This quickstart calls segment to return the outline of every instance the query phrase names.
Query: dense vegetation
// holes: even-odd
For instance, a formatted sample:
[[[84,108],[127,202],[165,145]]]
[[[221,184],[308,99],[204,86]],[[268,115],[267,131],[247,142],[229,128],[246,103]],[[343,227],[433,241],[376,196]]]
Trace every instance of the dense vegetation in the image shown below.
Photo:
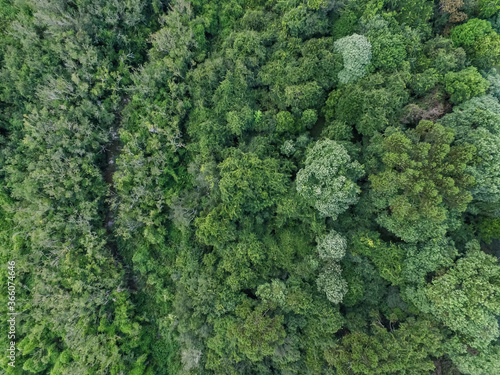
[[[7,374],[149,374],[284,374],[443,374],[500,375],[500,263],[500,74],[500,0],[171,0],[0,0],[0,257],[2,286],[7,282],[7,261],[16,260],[17,348],[16,368],[2,354],[0,366]],[[0,301],[1,347],[7,348],[7,287],[3,287]]]

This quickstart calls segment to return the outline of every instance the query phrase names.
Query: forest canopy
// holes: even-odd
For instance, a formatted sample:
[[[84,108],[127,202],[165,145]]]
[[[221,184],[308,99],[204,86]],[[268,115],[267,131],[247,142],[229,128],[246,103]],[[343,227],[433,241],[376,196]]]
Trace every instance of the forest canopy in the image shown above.
[[[1,355],[0,368],[7,374],[88,375],[250,375],[382,374],[500,375],[500,0],[465,0],[0,0],[0,317],[2,349],[15,345],[15,359]],[[8,337],[10,311],[16,311],[15,338]]]

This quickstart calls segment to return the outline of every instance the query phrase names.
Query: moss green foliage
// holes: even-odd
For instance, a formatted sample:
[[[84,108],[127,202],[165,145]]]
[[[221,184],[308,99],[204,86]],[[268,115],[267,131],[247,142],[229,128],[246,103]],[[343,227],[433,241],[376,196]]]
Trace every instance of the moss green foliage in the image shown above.
[[[8,348],[8,261],[16,261],[16,359],[14,368],[4,354],[0,359],[0,372],[8,374],[93,375],[184,375],[451,374],[491,375],[499,373],[500,269],[498,247],[500,232],[500,23],[499,1],[363,0],[191,0],[92,0],[0,0],[0,302],[1,348]]]
[[[377,72],[361,79],[355,83],[346,85],[338,90],[335,90],[330,93],[324,109],[326,119],[332,121],[336,120],[344,123],[352,128],[353,126],[360,133],[365,136],[370,137],[384,130],[391,122],[397,122],[402,115],[402,108],[408,101],[409,97],[407,86],[410,76],[403,72],[396,74],[390,74]]]
[[[441,336],[438,329],[430,322],[425,320],[419,321],[410,318],[407,322],[403,323],[396,329],[387,330],[379,320],[373,322],[369,334],[362,332],[353,332],[343,337],[339,346],[336,350],[328,353],[327,357],[336,370],[338,374],[362,374],[366,375],[408,373],[422,374],[429,373],[435,368],[432,358],[439,355],[441,351]]]
[[[453,29],[451,33],[451,37],[455,46],[459,47],[463,47],[471,59],[471,63],[480,68],[488,68],[499,63],[500,59],[500,36],[493,29],[490,21],[474,18],[466,23],[458,26]]]
[[[445,75],[445,89],[448,94],[450,94],[450,101],[455,104],[458,104],[475,96],[478,96],[484,94],[490,85],[488,81],[480,75],[475,67],[470,67],[459,72],[450,72]]]
[[[500,1],[496,0],[480,0],[478,5],[479,11],[479,16],[482,18],[488,18],[497,14],[500,9]]]
[[[469,190],[475,183],[474,178],[466,172],[466,165],[472,163],[476,149],[473,145],[465,144],[453,146],[454,137],[453,130],[427,120],[421,120],[417,127],[403,132],[398,129],[388,128],[380,143],[379,151],[383,168],[378,173],[370,175],[371,186],[373,195],[373,202],[378,212],[377,222],[384,227],[407,242],[414,242],[445,235],[446,223],[455,212],[464,212],[472,198]]]
[[[496,258],[476,249],[468,251],[464,257],[458,260],[454,266],[443,275],[434,278],[425,291],[425,295],[429,301],[431,313],[451,329],[459,334],[471,346],[479,349],[487,347],[489,343],[497,338],[498,323],[496,318],[500,313],[497,303],[500,294],[499,269]]]
[[[500,195],[499,186],[500,178],[499,163],[500,157],[497,146],[500,134],[500,105],[497,99],[488,95],[474,98],[454,108],[453,112],[448,114],[439,121],[454,130],[456,135],[457,141],[462,144],[467,143],[475,146],[478,159],[476,163],[467,168],[476,181],[476,185],[471,189],[476,204],[482,205],[484,211],[487,204],[491,208],[499,201]]]

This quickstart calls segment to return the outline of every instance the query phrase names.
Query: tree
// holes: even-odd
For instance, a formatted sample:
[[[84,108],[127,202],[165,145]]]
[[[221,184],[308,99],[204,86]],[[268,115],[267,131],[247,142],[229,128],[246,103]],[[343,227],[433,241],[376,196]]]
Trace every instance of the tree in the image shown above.
[[[380,157],[382,161],[382,169],[377,173],[369,176],[373,193],[373,201],[378,214],[377,222],[402,239],[407,242],[416,242],[443,235],[446,230],[446,220],[450,218],[451,211],[464,212],[472,198],[468,190],[474,183],[473,177],[466,173],[466,166],[472,163],[475,147],[467,144],[453,146],[454,135],[452,130],[441,125],[422,120],[415,129],[411,129],[404,132],[396,128],[388,129],[384,138],[380,140]]]
[[[379,69],[388,72],[393,72],[398,69],[400,69],[407,57],[406,46],[404,42],[405,41],[403,36],[398,34],[392,34],[388,29],[383,29],[380,31],[374,32],[369,34],[372,47],[372,52],[373,56],[372,63],[373,68],[377,70]]]
[[[484,350],[480,350],[480,351],[472,349],[466,344],[461,343],[456,336],[449,341],[451,342],[447,345],[450,349],[447,349],[449,357],[451,358],[453,362],[462,373],[475,374],[493,374],[500,371],[500,346],[496,343],[491,344]]]
[[[405,1],[390,0],[388,3],[392,10],[396,10],[395,18],[397,19],[400,24],[409,26],[414,29],[425,30],[427,29],[427,25],[433,14],[434,6],[433,2],[427,0],[423,1],[417,0],[403,0]]]
[[[490,86],[487,92],[489,94],[497,98],[497,99],[500,98],[500,74],[495,70],[497,69],[492,69],[486,73],[486,77],[485,77],[488,81]]]
[[[347,282],[342,277],[342,273],[341,266],[336,263],[328,262],[324,267],[322,271],[319,275],[317,281],[318,290],[323,292],[326,294],[326,298],[331,302],[335,304],[338,304],[342,302],[344,296],[347,292],[348,288]]]
[[[457,261],[455,265],[447,270],[444,274],[438,275],[425,288],[423,292],[429,304],[422,305],[422,311],[430,313],[459,336],[465,342],[472,347],[481,350],[485,350],[491,342],[498,337],[498,322],[496,318],[500,313],[500,266],[496,258],[481,251],[477,242],[469,243],[466,254]]]
[[[347,242],[345,238],[339,234],[331,230],[329,233],[317,239],[317,247],[320,258],[327,260],[340,261],[344,257],[346,250],[347,246]]]
[[[418,244],[413,244],[404,246],[404,258],[402,272],[405,283],[424,285],[426,284],[426,279],[430,273],[435,272],[444,268],[453,266],[455,260],[459,255],[454,243],[448,237],[434,239],[426,243]]]
[[[282,325],[284,318],[282,315],[269,313],[273,306],[262,304],[256,307],[252,310],[247,304],[242,304],[236,308],[236,315],[243,320],[241,323],[236,323],[229,328],[229,335],[237,340],[237,344],[242,353],[248,357],[251,361],[260,361],[266,356],[272,355],[275,351],[277,345],[282,344],[286,334]]]
[[[319,211],[322,216],[328,216],[336,219],[338,215],[348,209],[349,206],[356,203],[360,188],[356,185],[355,181],[363,175],[363,167],[356,161],[351,161],[351,158],[343,146],[334,141],[328,140],[315,142],[314,146],[307,151],[304,168],[298,171],[296,181],[297,187],[297,191],[315,207]]]
[[[377,269],[380,276],[384,279],[388,281],[393,285],[399,285],[403,284],[403,279],[402,274],[403,270],[404,250],[398,245],[390,243],[388,244],[380,239],[380,234],[376,232],[365,232],[357,231],[353,237],[352,242],[352,247],[354,253],[363,255],[370,259]]]
[[[0,278],[5,284],[12,273],[5,264],[16,260],[17,356],[14,370],[5,355],[0,358],[1,374],[136,375],[417,374],[438,373],[499,374],[499,265],[493,256],[500,232],[500,77],[493,69],[500,56],[498,0],[288,0],[284,1],[162,0],[0,0],[0,266]],[[5,325],[13,291],[12,284],[0,294],[0,322]]]
[[[456,1],[448,0],[440,0],[440,7],[442,11],[448,13],[449,17],[448,22],[451,23],[455,23],[463,21],[467,19],[467,14],[460,10],[464,4],[464,0],[454,0]]]
[[[326,6],[327,2],[322,0],[313,0],[304,4],[298,3],[289,3],[288,7],[291,7],[284,12],[282,19],[282,27],[286,30],[288,34],[294,37],[309,37],[315,34],[322,34],[326,33],[328,23],[327,22],[327,10]],[[296,4],[299,6],[294,6],[291,4]]]
[[[458,104],[475,96],[479,96],[485,93],[489,86],[489,82],[484,78],[480,74],[475,67],[470,67],[459,72],[449,72],[445,75],[444,79],[446,87],[445,88],[447,93],[451,95],[450,100],[453,104]]]
[[[419,96],[423,96],[431,92],[442,79],[442,78],[434,68],[430,68],[420,73],[416,74],[414,80],[410,83],[409,87],[411,88],[415,95]]]
[[[354,33],[353,35],[341,38],[334,43],[335,50],[343,55],[344,63],[344,69],[338,73],[339,81],[344,84],[356,81],[366,75],[367,71],[366,68],[371,61],[372,53],[372,46],[366,37]]]
[[[474,177],[477,182],[471,189],[475,202],[481,203],[482,210],[490,211],[492,203],[500,202],[500,192],[498,188],[500,181],[500,172],[498,167],[500,162],[500,154],[498,146],[500,143],[500,105],[497,99],[491,96],[487,95],[470,99],[469,100],[454,108],[453,112],[443,117],[439,122],[455,131],[457,143],[462,144],[471,144],[475,146],[479,160],[468,168],[469,173]]]
[[[452,40],[455,45],[459,47],[471,48],[472,47],[485,36],[493,32],[492,28],[491,23],[485,20],[477,19],[470,19],[467,23],[457,26],[452,30],[451,35]]]
[[[5,1],[1,3],[0,19],[1,27],[0,60],[2,81],[0,92],[1,130],[2,192],[8,192],[12,199],[13,222],[16,227],[15,237],[24,238],[23,252],[18,260],[20,268],[26,263],[31,264],[29,278],[18,277],[28,293],[23,301],[24,317],[16,341],[20,350],[15,372],[20,373],[31,372],[61,374],[144,372],[149,350],[148,324],[140,325],[123,267],[111,247],[104,223],[110,210],[107,199],[110,195],[110,189],[103,176],[107,160],[105,153],[109,148],[123,98],[123,89],[129,88],[131,70],[140,64],[146,51],[144,40],[156,22],[152,6],[136,1],[125,3],[103,0],[68,4],[63,1],[29,1],[13,4],[15,19],[5,22]],[[8,118],[9,127],[3,123]]]
[[[434,68],[441,76],[451,71],[458,71],[464,69],[466,66],[467,59],[465,50],[461,47],[456,47],[451,39],[438,36],[429,40],[424,44],[423,49],[424,54],[419,56],[418,62],[422,70],[432,68]]]
[[[340,375],[357,374],[369,375],[414,373],[419,374],[428,373],[434,369],[433,357],[438,356],[442,353],[441,344],[442,336],[437,329],[430,321],[410,319],[400,324],[399,328],[389,331],[378,322],[373,322],[370,331],[370,335],[363,332],[353,332],[343,337],[339,346],[334,350],[328,352],[327,361],[336,368],[336,373]]]
[[[476,66],[481,69],[488,68],[497,64],[500,60],[500,36],[493,30],[490,22],[485,20],[475,18],[470,20],[466,23],[455,27],[451,32],[451,37],[455,46],[464,48],[472,62]]]
[[[327,234],[317,239],[318,245],[317,244],[318,255],[325,263],[317,281],[318,290],[325,292],[328,300],[333,303],[340,303],[347,291],[347,284],[341,275],[341,266],[337,263],[344,257],[347,246],[347,240],[339,234],[333,231],[332,231]]]
[[[252,153],[244,153],[239,150],[234,149],[230,156],[223,161],[219,166],[220,170],[220,175],[219,188],[224,208],[230,218],[238,217],[244,213],[255,214],[273,205],[286,190],[286,175],[280,172],[277,160],[270,158],[262,160]]]
[[[402,111],[402,107],[406,104],[409,98],[407,87],[408,74],[402,73],[395,74],[379,73],[375,73],[359,80],[356,83],[347,85],[336,91],[332,91],[329,96],[324,109],[326,119],[330,121],[335,120],[346,123],[348,125],[356,128],[359,133],[367,137],[371,137],[378,132],[382,131],[390,124],[398,120]]]
[[[479,10],[479,16],[482,18],[489,18],[497,14],[500,9],[500,1],[498,0],[479,0],[478,8]]]

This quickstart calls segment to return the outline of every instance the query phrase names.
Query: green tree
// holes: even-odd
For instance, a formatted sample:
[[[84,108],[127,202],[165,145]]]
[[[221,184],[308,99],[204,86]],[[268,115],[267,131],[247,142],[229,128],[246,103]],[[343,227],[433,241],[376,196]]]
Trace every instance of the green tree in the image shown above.
[[[361,79],[356,83],[347,85],[337,91],[332,91],[329,96],[324,109],[326,119],[330,121],[335,120],[346,123],[348,125],[356,128],[359,133],[365,136],[370,137],[376,133],[382,131],[390,124],[398,120],[402,112],[402,108],[407,102],[409,98],[407,87],[407,83],[408,75],[404,73],[392,74],[376,73]]]
[[[488,18],[493,16],[499,12],[500,8],[500,1],[498,0],[479,0],[478,7],[479,12],[479,16],[482,18]]]
[[[464,69],[466,66],[466,53],[462,47],[456,47],[451,39],[439,36],[429,40],[423,45],[423,54],[418,55],[418,66],[423,70],[433,68],[441,75],[444,75],[450,71],[458,71]]]
[[[286,175],[280,172],[277,160],[270,158],[263,160],[259,159],[256,154],[248,153],[242,153],[240,150],[234,149],[230,156],[223,161],[219,166],[220,170],[220,175],[219,188],[225,212],[232,219],[240,216],[244,213],[255,214],[275,204],[280,197],[286,190]]]
[[[406,47],[403,35],[393,34],[387,29],[383,29],[375,33],[371,33],[370,38],[373,56],[372,63],[372,67],[377,70],[382,70],[388,72],[393,72],[401,68],[407,57]]]
[[[497,259],[491,255],[500,233],[500,103],[500,79],[494,68],[500,57],[500,18],[496,0],[289,0],[283,1],[163,0],[0,0],[0,264],[16,259],[16,301],[19,305],[16,369],[11,369],[4,355],[0,360],[1,371],[11,374],[251,375],[298,374],[421,374],[438,373],[498,374],[499,275]],[[0,322],[5,325],[9,291],[0,292]],[[7,267],[0,267],[0,280],[7,281]]]
[[[468,252],[443,274],[435,277],[431,283],[427,284],[423,292],[429,304],[421,306],[423,311],[433,314],[436,318],[453,331],[465,342],[472,347],[481,350],[486,349],[490,343],[498,337],[498,322],[496,318],[500,312],[500,266],[497,259],[479,250],[479,244],[475,242],[468,245]]]
[[[500,172],[498,168],[500,157],[498,145],[500,141],[500,105],[497,99],[489,95],[470,99],[469,100],[454,108],[453,112],[443,117],[440,122],[455,131],[457,142],[461,144],[469,143],[475,146],[477,150],[478,162],[468,167],[468,170],[477,182],[471,189],[474,200],[480,204],[480,210],[490,211],[491,205],[500,201],[500,193],[498,187],[500,183]]]
[[[373,202],[377,210],[377,222],[399,237],[408,242],[416,242],[443,235],[446,230],[446,220],[450,218],[451,211],[464,212],[472,198],[468,190],[474,183],[473,177],[466,173],[466,166],[472,162],[475,149],[472,145],[465,144],[456,146],[452,145],[454,139],[453,130],[429,121],[420,121],[417,127],[404,132],[393,127],[386,132],[386,136],[380,140],[380,155],[383,168],[377,173],[369,176],[373,193]]]
[[[492,374],[498,372],[500,369],[500,346],[496,343],[490,345],[484,350],[479,351],[471,348],[466,344],[461,343],[455,336],[450,342],[447,350],[453,362],[462,373],[477,374]]]
[[[413,28],[426,30],[427,24],[433,15],[434,5],[432,1],[408,0],[401,1],[391,0],[387,2],[391,9],[397,11],[395,17],[401,25],[407,25]]]
[[[335,368],[338,374],[354,374],[375,375],[381,374],[428,373],[434,369],[434,364],[432,358],[442,353],[441,344],[442,337],[436,327],[426,320],[411,319],[400,324],[399,328],[389,331],[378,322],[373,322],[370,335],[363,332],[352,332],[342,338],[340,345],[334,350],[328,353],[327,359]]]
[[[444,80],[446,86],[445,89],[447,93],[451,95],[450,100],[453,104],[458,104],[475,96],[479,96],[485,93],[489,86],[489,82],[484,78],[480,74],[475,67],[470,67],[456,73],[454,72],[449,72],[445,75]]]
[[[335,219],[351,205],[357,202],[360,189],[355,182],[364,174],[362,166],[356,161],[351,161],[351,158],[343,146],[334,141],[329,140],[317,141],[312,148],[307,151],[304,168],[297,172],[296,185],[297,183],[297,191],[315,207],[319,211],[322,216],[331,217]]]
[[[475,18],[470,20],[466,23],[455,27],[451,32],[451,37],[455,46],[459,47],[463,47],[469,56],[473,64],[479,68],[488,68],[499,63],[500,59],[500,36],[493,30],[490,21]]]
[[[335,50],[342,55],[344,62],[344,69],[338,73],[339,81],[344,84],[356,81],[366,75],[367,71],[366,69],[371,60],[372,54],[372,46],[366,37],[354,33],[353,35],[344,37],[334,42]]]
[[[454,243],[449,238],[445,238],[433,239],[427,243],[406,245],[404,248],[403,274],[405,283],[425,285],[427,276],[431,273],[447,267],[453,266],[453,262],[459,255]]]
[[[352,241],[352,249],[353,253],[363,255],[370,259],[377,269],[380,276],[384,279],[388,281],[393,285],[400,285],[404,282],[402,276],[403,268],[404,252],[400,246],[391,243],[387,244],[379,238],[380,234],[376,232],[369,232],[365,233],[361,232],[355,232]]]

